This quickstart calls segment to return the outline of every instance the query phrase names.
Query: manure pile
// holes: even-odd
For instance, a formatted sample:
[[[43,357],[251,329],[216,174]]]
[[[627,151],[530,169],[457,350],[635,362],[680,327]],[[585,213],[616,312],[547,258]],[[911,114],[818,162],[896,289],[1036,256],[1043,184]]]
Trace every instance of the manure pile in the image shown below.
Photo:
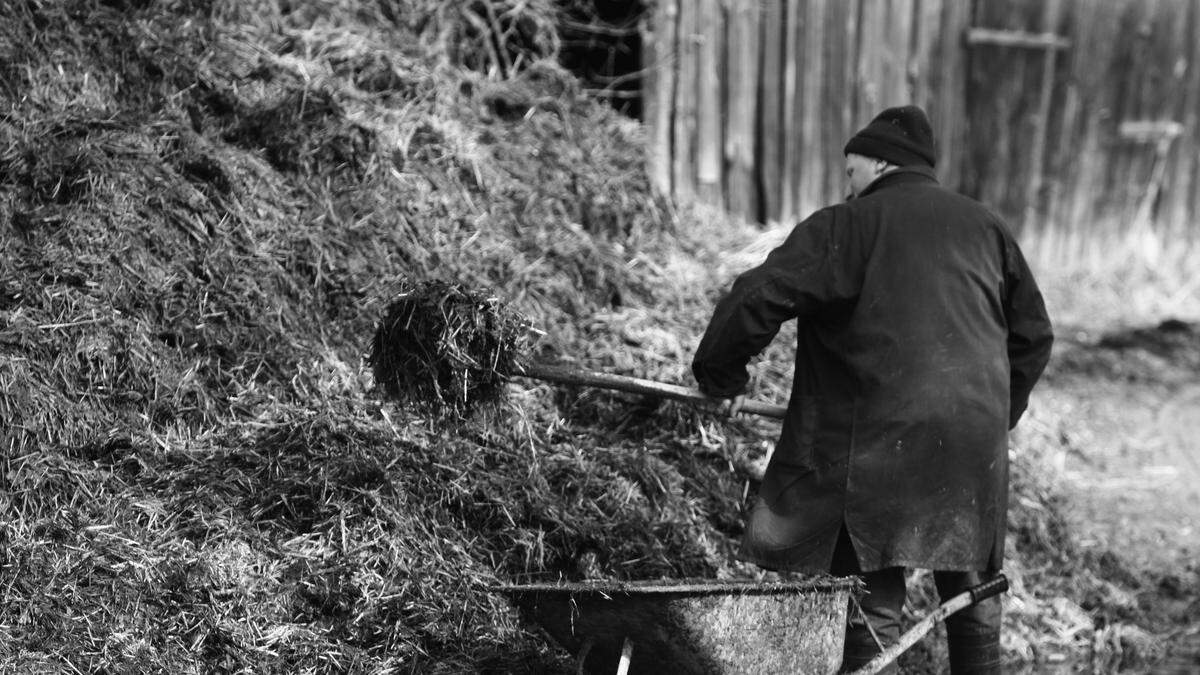
[[[370,359],[375,382],[390,399],[404,402],[424,413],[441,417],[461,418],[480,405],[494,404],[502,397],[504,385],[516,366],[516,357],[521,351],[531,328],[527,322],[504,308],[495,295],[473,291],[439,280],[416,283],[406,283],[388,305],[372,341]]]
[[[443,424],[377,401],[365,359],[373,334],[402,279],[502,289],[514,304],[568,341],[616,296],[636,301],[651,284],[628,260],[664,237],[668,222],[642,171],[634,126],[580,96],[572,79],[549,60],[548,4],[516,2],[506,11],[537,39],[508,36],[504,79],[489,71],[488,38],[457,3],[244,2],[115,4],[97,1],[4,3],[0,34],[0,410],[5,484],[0,496],[4,602],[0,608],[0,671],[31,672],[562,671],[562,656],[487,587],[502,577],[585,575],[582,552],[613,576],[712,575],[723,562],[703,544],[713,531],[676,467],[622,450],[590,451],[603,442],[555,423],[557,403],[546,390],[534,390],[490,420]],[[463,383],[451,376],[441,393],[452,399]],[[471,401],[500,380],[467,388]]]

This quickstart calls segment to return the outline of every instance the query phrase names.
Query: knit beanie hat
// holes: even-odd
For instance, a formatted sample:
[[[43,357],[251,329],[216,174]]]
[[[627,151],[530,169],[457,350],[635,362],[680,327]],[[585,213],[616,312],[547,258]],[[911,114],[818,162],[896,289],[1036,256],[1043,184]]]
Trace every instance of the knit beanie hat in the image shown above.
[[[878,115],[865,127],[859,131],[849,140],[844,149],[844,154],[853,153],[884,160],[898,166],[921,164],[935,167],[936,157],[932,128],[924,111],[917,105],[887,108]]]

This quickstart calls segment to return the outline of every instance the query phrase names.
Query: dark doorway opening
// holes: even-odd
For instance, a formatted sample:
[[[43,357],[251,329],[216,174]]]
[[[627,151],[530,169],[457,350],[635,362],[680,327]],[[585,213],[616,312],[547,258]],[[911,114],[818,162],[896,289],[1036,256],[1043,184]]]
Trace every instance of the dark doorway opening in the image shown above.
[[[636,119],[642,119],[643,109],[642,95],[643,59],[642,22],[649,18],[646,0],[558,0],[559,10],[558,21],[561,41],[560,62],[580,79],[589,93],[608,102],[617,110]]]

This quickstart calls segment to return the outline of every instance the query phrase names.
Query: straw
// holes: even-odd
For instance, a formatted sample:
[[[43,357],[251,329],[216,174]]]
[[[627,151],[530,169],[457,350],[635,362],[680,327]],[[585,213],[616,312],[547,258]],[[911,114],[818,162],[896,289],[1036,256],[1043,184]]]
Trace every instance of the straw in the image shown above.
[[[497,402],[522,348],[529,327],[526,321],[512,312],[504,311],[498,298],[493,295],[468,290],[454,284],[436,280],[407,284],[390,302],[373,340],[370,359],[376,382],[388,396],[406,403],[428,414],[463,416],[478,406]]]

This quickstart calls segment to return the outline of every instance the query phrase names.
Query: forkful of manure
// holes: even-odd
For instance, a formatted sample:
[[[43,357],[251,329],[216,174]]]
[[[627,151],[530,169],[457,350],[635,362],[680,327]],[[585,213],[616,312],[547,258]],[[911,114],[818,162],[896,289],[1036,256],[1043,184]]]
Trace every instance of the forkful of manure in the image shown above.
[[[565,366],[536,363],[528,360],[529,336],[536,331],[529,321],[517,313],[506,309],[498,297],[443,281],[406,282],[387,307],[373,338],[369,360],[376,383],[386,398],[438,417],[465,417],[477,408],[498,402],[504,396],[504,385],[515,376],[556,383],[592,387],[696,403],[708,404],[712,401],[697,389],[644,379]],[[743,407],[744,412],[782,419],[786,407],[750,399]]]

